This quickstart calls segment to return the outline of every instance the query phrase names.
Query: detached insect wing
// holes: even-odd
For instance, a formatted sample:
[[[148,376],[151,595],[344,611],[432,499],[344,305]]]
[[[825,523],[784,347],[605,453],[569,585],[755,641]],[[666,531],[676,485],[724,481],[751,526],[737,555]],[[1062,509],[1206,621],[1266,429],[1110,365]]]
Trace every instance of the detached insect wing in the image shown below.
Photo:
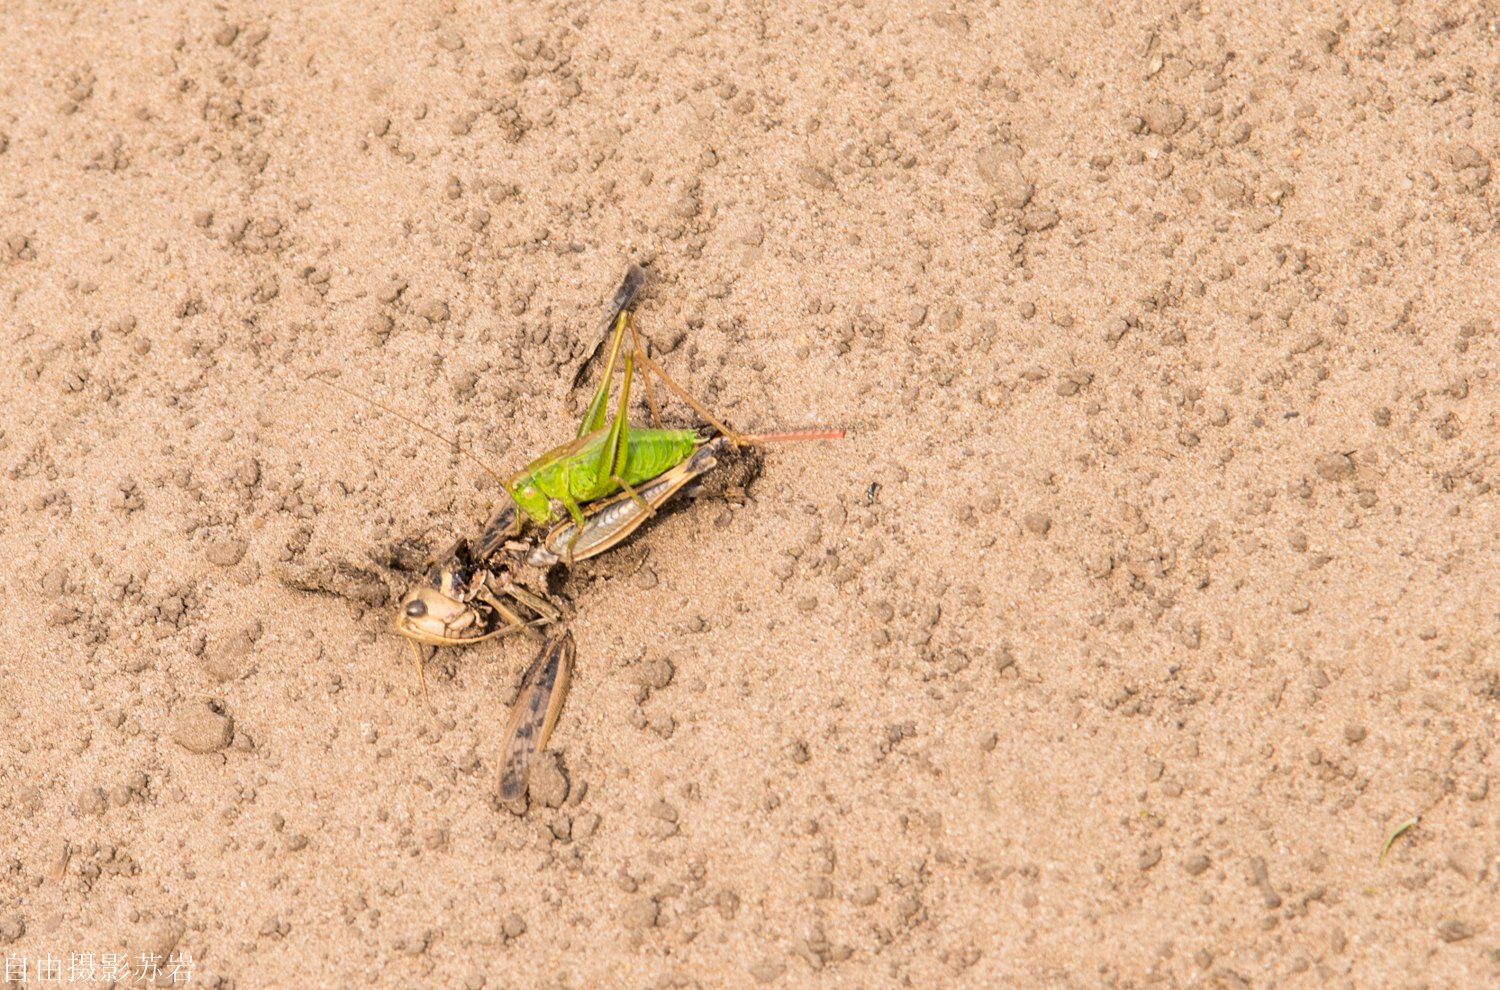
[[[500,802],[509,803],[525,796],[533,754],[545,747],[556,724],[570,683],[576,650],[571,631],[549,639],[523,678],[517,701],[506,725],[501,744],[501,765],[498,792]]]

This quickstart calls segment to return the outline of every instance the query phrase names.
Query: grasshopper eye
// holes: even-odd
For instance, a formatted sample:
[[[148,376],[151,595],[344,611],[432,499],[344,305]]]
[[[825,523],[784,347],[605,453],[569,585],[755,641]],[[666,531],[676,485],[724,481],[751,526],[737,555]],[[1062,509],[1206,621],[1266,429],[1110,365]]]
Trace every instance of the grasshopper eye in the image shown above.
[[[535,488],[531,486],[527,486],[524,490],[524,495],[531,496],[535,494]]]
[[[418,598],[406,603],[405,612],[408,617],[415,618],[419,618],[425,616],[428,610],[426,604]]]

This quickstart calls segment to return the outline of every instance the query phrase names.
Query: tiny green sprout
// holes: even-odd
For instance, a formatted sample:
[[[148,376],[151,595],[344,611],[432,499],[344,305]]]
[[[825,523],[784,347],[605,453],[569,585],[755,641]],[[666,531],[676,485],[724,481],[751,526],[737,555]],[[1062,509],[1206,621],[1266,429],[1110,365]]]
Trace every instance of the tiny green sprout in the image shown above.
[[[1419,824],[1421,815],[1418,815],[1398,825],[1387,837],[1381,850],[1377,865],[1383,865],[1383,860],[1396,839],[1411,828]]]

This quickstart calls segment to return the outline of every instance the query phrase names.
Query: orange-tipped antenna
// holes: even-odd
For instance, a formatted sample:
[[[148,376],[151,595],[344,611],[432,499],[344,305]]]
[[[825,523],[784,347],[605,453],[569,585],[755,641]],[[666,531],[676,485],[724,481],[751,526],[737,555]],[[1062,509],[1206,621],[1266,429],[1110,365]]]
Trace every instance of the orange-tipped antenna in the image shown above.
[[[846,436],[844,430],[806,430],[759,434],[740,434],[739,439],[744,442],[758,444],[811,440],[842,439]]]
[[[320,377],[324,372],[320,370],[309,374],[305,380],[316,382],[376,407],[396,417],[409,425],[453,446],[459,453],[479,467],[505,487],[505,479],[461,445],[456,439],[447,437],[428,426],[378,401]]]

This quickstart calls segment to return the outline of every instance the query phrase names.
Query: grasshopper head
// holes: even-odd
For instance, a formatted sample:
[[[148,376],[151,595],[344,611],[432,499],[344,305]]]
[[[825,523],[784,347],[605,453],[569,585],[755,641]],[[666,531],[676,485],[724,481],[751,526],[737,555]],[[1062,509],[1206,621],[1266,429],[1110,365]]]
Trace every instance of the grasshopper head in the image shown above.
[[[396,619],[396,630],[407,638],[430,645],[461,645],[485,638],[482,618],[472,606],[448,597],[436,589],[429,587],[414,588],[402,601]]]
[[[539,488],[534,477],[526,476],[513,479],[509,484],[509,492],[519,509],[534,520],[545,521],[551,519],[552,513],[549,497]]]
[[[412,640],[430,645],[460,645],[486,638],[485,618],[470,601],[476,590],[477,582],[468,542],[460,539],[440,562],[435,564],[401,601],[396,618],[396,631]]]

